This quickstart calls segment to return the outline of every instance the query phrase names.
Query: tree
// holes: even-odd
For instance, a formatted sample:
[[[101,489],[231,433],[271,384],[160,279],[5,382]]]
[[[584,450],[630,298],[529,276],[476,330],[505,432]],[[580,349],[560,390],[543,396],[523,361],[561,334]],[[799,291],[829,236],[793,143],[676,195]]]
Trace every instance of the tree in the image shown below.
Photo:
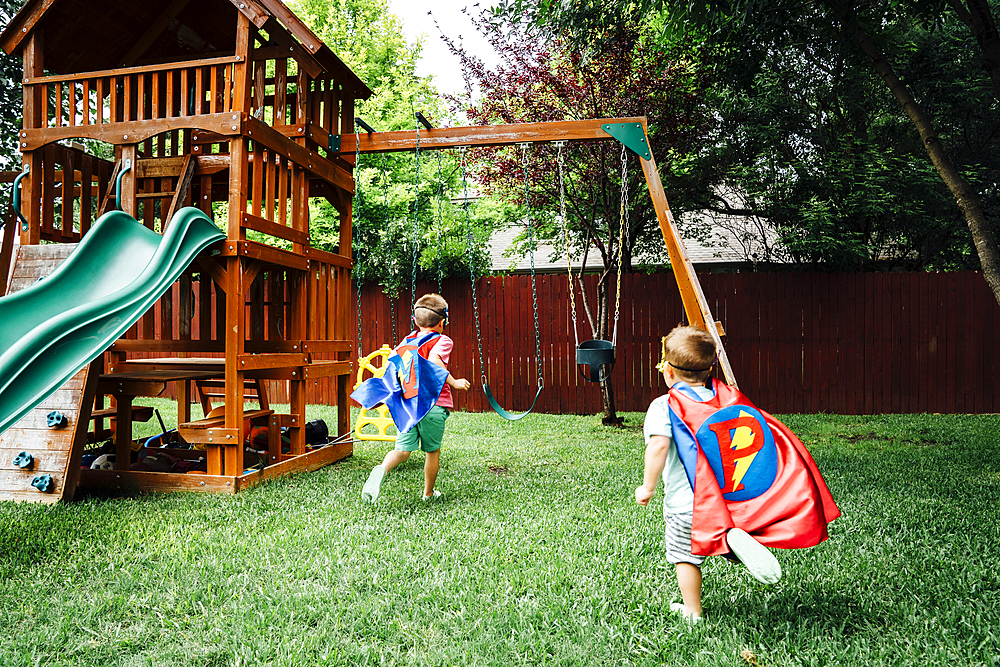
[[[482,99],[472,101],[471,85],[464,99],[455,100],[473,124],[555,121],[586,118],[647,116],[649,124],[650,147],[655,155],[676,158],[677,163],[697,149],[712,122],[701,99],[708,82],[696,67],[697,54],[681,47],[670,51],[649,44],[649,26],[634,24],[623,26],[592,58],[558,38],[548,43],[514,26],[508,31],[474,18],[474,22],[503,60],[494,71],[450,40],[445,40],[461,60],[468,80],[477,84]],[[591,142],[565,148],[566,221],[570,254],[583,259],[596,255],[601,264],[595,315],[586,311],[595,338],[610,339],[617,299],[613,285],[620,272],[631,271],[634,259],[663,260],[666,254],[657,220],[642,184],[641,171],[634,166],[621,179],[622,146],[615,142]],[[557,247],[564,246],[562,222],[557,215],[561,201],[555,148],[545,147],[523,152],[516,148],[484,150],[474,159],[475,177],[487,194],[523,208],[518,218],[532,225],[519,236],[518,252],[527,253],[532,239],[548,239]],[[673,206],[681,209],[701,196],[703,185],[697,174],[678,170],[667,175]],[[612,386],[605,381],[602,390],[605,423],[618,423]]]
[[[419,156],[419,187],[415,198],[418,165],[416,154],[361,155],[355,175],[359,189],[354,201],[353,277],[357,283],[378,282],[391,296],[398,297],[413,281],[414,237],[416,241],[416,278],[434,280],[441,276],[467,276],[469,260],[481,271],[488,260],[485,252],[478,250],[470,258],[465,246],[464,218],[449,204],[440,207],[438,201],[458,192],[460,179],[456,157],[423,151]],[[297,0],[289,4],[320,38],[350,66],[374,93],[371,98],[361,103],[355,113],[378,131],[415,130],[417,111],[438,125],[450,120],[431,79],[417,78],[415,70],[421,51],[421,43],[406,43],[399,18],[389,11],[388,0],[348,0],[334,3],[327,0]],[[315,244],[332,248],[339,241],[339,216],[326,200],[314,200],[311,205],[311,228]],[[487,220],[473,220],[478,249],[490,235]],[[352,135],[343,136],[343,149],[350,152],[356,143]]]
[[[8,55],[0,51],[0,170],[14,170],[19,161],[17,147],[17,134],[20,129],[22,110],[21,87],[22,69],[21,60],[16,54]],[[23,4],[23,0],[0,0],[0,30],[4,29]]]
[[[666,0],[610,0],[604,3],[528,3],[521,0],[502,2],[498,12],[527,11],[531,22],[557,32],[566,30],[584,42],[602,34],[621,17],[634,12],[663,11],[667,15],[665,39],[693,30],[709,42],[731,49],[734,54],[761,44],[774,49],[767,36],[795,31],[822,44],[851,46],[855,55],[863,54],[872,70],[897,103],[918,138],[941,181],[946,185],[969,230],[985,278],[1000,303],[1000,252],[997,247],[994,219],[988,218],[989,204],[984,205],[984,195],[991,198],[996,182],[995,174],[974,174],[972,181],[955,160],[957,137],[948,138],[934,114],[928,111],[926,101],[933,104],[934,90],[919,104],[910,83],[900,77],[912,44],[898,38],[901,32],[916,24],[931,30],[950,28],[957,21],[964,25],[979,46],[981,66],[992,86],[995,98],[1000,98],[1000,42],[989,0],[936,0],[932,1],[886,0],[856,5],[839,0],[825,0],[821,3],[782,3],[771,0],[702,0],[683,4]],[[960,82],[940,81],[949,86]],[[979,113],[987,115],[985,107]]]
[[[741,49],[739,58],[733,58],[729,48],[705,60],[714,61],[715,103],[720,121],[700,170],[716,173],[723,196],[705,204],[715,215],[702,228],[733,222],[737,233],[745,233],[751,221],[765,221],[755,240],[771,238],[784,242],[770,247],[754,244],[759,255],[748,260],[767,262],[780,253],[780,259],[821,270],[839,270],[972,268],[978,265],[965,223],[906,118],[896,111],[897,104],[874,71],[837,41],[813,39],[825,17],[817,11],[808,22],[803,16],[794,30],[757,31],[757,40]],[[962,86],[960,91],[941,90],[941,67],[948,68],[947,77],[966,81],[974,65],[963,55],[966,44],[952,31],[926,29],[906,23],[895,39],[908,43],[907,77],[916,93],[926,100],[923,90],[937,86],[938,103],[928,108],[943,134],[964,139],[953,144],[969,154],[957,157],[963,168],[994,163],[997,118],[975,112],[993,95],[989,86]],[[927,54],[950,53],[947,62],[930,63]]]

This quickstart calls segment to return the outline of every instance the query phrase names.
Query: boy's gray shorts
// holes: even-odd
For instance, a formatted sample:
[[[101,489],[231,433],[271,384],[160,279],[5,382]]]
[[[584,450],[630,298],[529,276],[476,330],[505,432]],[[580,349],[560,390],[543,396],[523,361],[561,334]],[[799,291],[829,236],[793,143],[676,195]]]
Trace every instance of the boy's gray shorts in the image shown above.
[[[671,563],[688,563],[700,567],[706,557],[691,554],[691,532],[693,512],[687,512],[678,514],[664,514],[665,520],[665,544],[666,560]]]

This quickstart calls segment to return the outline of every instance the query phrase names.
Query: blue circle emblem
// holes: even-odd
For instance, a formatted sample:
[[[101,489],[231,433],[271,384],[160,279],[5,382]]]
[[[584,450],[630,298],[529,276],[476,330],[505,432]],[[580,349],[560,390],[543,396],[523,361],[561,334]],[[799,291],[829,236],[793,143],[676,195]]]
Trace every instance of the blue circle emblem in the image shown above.
[[[755,408],[744,405],[732,405],[717,411],[706,420],[698,430],[696,437],[714,473],[725,500],[730,501],[742,501],[756,498],[772,487],[777,475],[777,452],[773,434],[761,413]]]

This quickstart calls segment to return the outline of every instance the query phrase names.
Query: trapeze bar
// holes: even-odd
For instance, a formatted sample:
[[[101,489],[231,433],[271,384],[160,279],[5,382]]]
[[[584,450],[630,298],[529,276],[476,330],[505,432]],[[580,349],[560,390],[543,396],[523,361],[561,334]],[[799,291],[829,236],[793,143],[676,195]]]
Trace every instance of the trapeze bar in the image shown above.
[[[433,130],[434,128],[430,122],[425,118],[421,112],[416,112],[415,115],[416,119],[428,130]]]
[[[361,127],[367,131],[365,132],[371,133],[375,133],[376,131],[374,128],[359,117],[355,117],[355,124]]]

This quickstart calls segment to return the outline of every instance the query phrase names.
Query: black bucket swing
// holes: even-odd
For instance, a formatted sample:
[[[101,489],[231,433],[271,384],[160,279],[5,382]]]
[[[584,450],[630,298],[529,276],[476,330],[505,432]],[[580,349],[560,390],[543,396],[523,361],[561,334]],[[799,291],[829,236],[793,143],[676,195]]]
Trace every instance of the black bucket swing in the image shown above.
[[[617,256],[617,271],[615,311],[611,341],[599,339],[580,341],[577,329],[577,317],[573,284],[573,272],[570,252],[568,226],[566,219],[564,176],[564,161],[562,150],[566,142],[556,141],[560,192],[560,216],[565,244],[571,308],[571,317],[576,347],[576,360],[579,374],[587,381],[593,383],[602,383],[608,379],[615,365],[616,355],[617,324],[620,312],[622,247],[625,239],[626,215],[626,181],[627,159],[624,144],[621,155],[621,166],[620,229]],[[581,266],[581,281],[583,267]]]

